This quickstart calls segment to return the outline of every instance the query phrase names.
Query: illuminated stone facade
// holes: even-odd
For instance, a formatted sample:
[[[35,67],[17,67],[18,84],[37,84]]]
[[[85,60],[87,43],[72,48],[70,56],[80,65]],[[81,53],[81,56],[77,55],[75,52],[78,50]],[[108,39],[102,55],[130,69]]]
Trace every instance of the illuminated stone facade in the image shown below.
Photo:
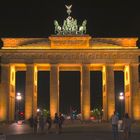
[[[138,56],[140,56],[140,51],[136,45],[137,38],[92,38],[87,35],[83,35],[79,36],[50,36],[48,40],[48,38],[3,38],[4,45],[0,51],[1,61],[1,69],[0,100],[0,121],[6,120],[10,121],[14,120],[15,108],[15,82],[16,71],[26,71],[25,110],[25,116],[27,120],[32,114],[36,115],[37,103],[37,72],[40,70],[50,70],[50,108],[51,116],[54,117],[54,113],[59,111],[59,71],[69,71],[76,70],[80,71],[81,75],[81,94],[81,107],[82,119],[88,120],[90,116],[90,71],[94,71],[97,70],[102,71],[103,101],[103,106],[104,114],[103,119],[108,120],[111,116],[115,109],[114,79],[114,71],[119,70],[124,72],[125,102],[125,111],[128,112],[131,117],[136,120],[140,120],[140,91],[138,79],[138,64],[139,66]]]

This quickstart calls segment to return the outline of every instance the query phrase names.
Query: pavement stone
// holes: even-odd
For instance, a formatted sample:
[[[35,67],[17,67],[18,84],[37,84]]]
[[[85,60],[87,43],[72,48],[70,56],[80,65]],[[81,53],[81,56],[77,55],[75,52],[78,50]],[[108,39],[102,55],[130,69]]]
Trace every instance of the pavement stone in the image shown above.
[[[14,123],[10,125],[1,125],[0,128],[0,132],[4,133],[6,136],[6,140],[113,140],[112,132],[110,123],[91,123],[93,122],[87,123],[80,123],[73,122],[69,123],[65,123],[61,134],[57,134],[56,135],[54,125],[50,133],[47,133],[47,132],[46,128],[44,132],[42,135],[39,131],[38,134],[34,134],[32,133],[32,129],[26,124],[22,125],[18,125],[15,123]],[[134,123],[132,126],[132,132],[131,139],[129,140],[139,140],[140,136],[140,123]],[[119,140],[123,140],[123,134],[121,131],[119,134]]]

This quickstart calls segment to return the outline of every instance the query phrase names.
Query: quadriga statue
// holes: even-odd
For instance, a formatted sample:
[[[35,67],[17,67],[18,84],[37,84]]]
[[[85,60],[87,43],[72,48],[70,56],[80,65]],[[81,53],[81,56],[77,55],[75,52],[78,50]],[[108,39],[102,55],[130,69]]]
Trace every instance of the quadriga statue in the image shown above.
[[[82,24],[79,28],[79,34],[85,34],[86,32],[86,28],[87,20],[84,20]]]
[[[57,34],[61,34],[62,30],[60,25],[59,24],[57,20],[54,20],[55,32]]]

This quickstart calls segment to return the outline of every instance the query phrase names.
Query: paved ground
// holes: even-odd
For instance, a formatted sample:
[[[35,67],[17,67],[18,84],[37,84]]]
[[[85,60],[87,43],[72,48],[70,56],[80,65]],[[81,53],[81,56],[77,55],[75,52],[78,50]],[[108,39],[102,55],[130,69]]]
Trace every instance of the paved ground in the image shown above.
[[[27,124],[21,125],[17,125],[16,123],[9,125],[1,125],[0,128],[0,132],[2,132],[6,135],[6,139],[9,140],[49,140],[113,140],[111,129],[111,125],[108,123],[86,123],[76,123],[78,122],[68,123],[66,122],[63,127],[63,131],[62,134],[56,134],[55,131],[54,127],[52,128],[51,133],[48,134],[46,130],[45,131],[43,134],[39,133],[38,134],[34,134],[33,135],[32,130]],[[131,140],[138,140],[140,137],[140,123],[134,123],[132,126],[132,133]],[[120,140],[123,140],[122,133],[122,132],[119,133],[120,137]]]

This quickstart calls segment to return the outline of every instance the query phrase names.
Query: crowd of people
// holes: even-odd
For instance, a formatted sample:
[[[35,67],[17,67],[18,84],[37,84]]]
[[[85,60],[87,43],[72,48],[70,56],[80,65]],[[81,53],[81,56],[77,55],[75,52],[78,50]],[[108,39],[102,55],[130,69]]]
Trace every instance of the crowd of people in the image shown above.
[[[33,116],[29,119],[29,123],[30,125],[33,129],[33,133],[35,133],[35,134],[39,132],[43,133],[44,132],[44,128],[47,127],[47,133],[50,133],[50,131],[52,127],[52,125],[54,125],[55,131],[58,135],[59,134],[62,132],[62,127],[64,120],[65,120],[63,115],[60,113],[55,113],[53,120],[50,115],[49,113],[46,118],[45,116],[41,114],[35,115],[37,116]],[[121,129],[123,132],[123,140],[128,140],[131,134],[131,120],[128,114],[129,113],[125,113],[125,114],[122,120],[121,128],[118,129],[119,119],[119,118],[116,111],[114,111],[114,113],[111,117],[111,121],[112,129],[114,140],[119,140],[119,134],[118,130]]]
[[[131,120],[128,114],[129,113],[125,113],[123,118],[122,121],[121,128],[120,128],[123,133],[123,140],[128,140],[130,138],[131,134]],[[115,111],[111,118],[112,129],[114,140],[119,140],[119,136],[118,129],[119,131],[118,126],[119,118],[116,111]]]
[[[33,128],[33,133],[35,133],[35,134],[39,132],[42,133],[44,133],[44,129],[47,125],[47,133],[50,133],[51,127],[52,129],[52,124],[56,125],[55,126],[55,129],[57,134],[61,133],[62,129],[63,121],[64,123],[64,118],[62,114],[60,112],[58,116],[58,113],[55,113],[55,116],[53,120],[52,119],[49,113],[46,118],[44,115],[40,114],[38,114],[35,116],[32,115],[30,119],[29,120],[30,127]]]

